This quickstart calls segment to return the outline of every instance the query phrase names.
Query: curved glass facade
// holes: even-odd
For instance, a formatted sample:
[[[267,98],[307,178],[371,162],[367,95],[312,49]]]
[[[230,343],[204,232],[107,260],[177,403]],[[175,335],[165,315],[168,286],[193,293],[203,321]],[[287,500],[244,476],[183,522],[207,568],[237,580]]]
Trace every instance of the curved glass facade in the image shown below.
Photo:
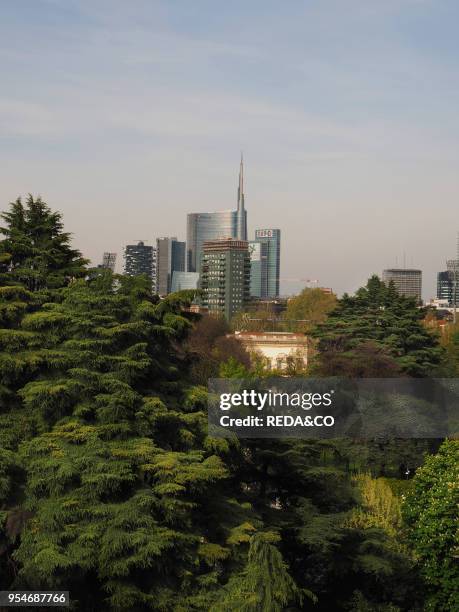
[[[239,174],[239,182],[237,196],[237,209],[204,213],[191,213],[187,215],[187,221],[186,270],[189,272],[196,272],[200,273],[201,262],[204,242],[224,238],[235,238],[241,240],[247,241],[247,213],[245,209],[244,183],[243,180],[243,160],[241,153],[241,158]]]
[[[214,240],[220,238],[238,238],[238,231],[241,226],[240,215],[244,216],[243,226],[246,226],[246,211],[228,210],[230,211],[220,211],[208,213],[192,213],[187,215],[187,271],[192,272],[199,272],[202,256],[203,244],[205,241]]]

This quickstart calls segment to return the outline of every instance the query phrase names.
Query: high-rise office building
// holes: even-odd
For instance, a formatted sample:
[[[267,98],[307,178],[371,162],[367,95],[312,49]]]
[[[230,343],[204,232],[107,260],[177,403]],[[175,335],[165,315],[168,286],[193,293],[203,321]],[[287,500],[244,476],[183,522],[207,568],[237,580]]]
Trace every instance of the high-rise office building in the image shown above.
[[[417,269],[395,268],[397,269],[387,269],[383,271],[382,280],[387,285],[392,281],[396,290],[402,295],[415,298],[418,302],[422,302],[422,271]]]
[[[155,287],[156,277],[156,250],[151,246],[145,245],[144,241],[140,241],[134,245],[127,245],[125,248],[124,259],[125,257],[125,274],[132,276],[142,274],[146,274],[151,279],[153,288]]]
[[[185,272],[185,242],[178,241],[176,237],[157,238],[156,259],[156,289],[159,295],[163,296],[169,294],[171,290],[172,277],[174,272]]]
[[[279,296],[280,266],[280,229],[259,229],[255,231],[255,240],[249,243],[249,247],[251,258],[251,275],[250,292],[251,296],[261,298],[274,298]]]
[[[455,304],[459,307],[459,279],[454,283],[454,271],[448,270],[437,273],[437,299],[448,303],[449,307]],[[454,301],[454,292],[456,294],[456,298]]]
[[[448,271],[437,272],[437,299],[446,302],[450,305],[453,300],[453,284],[452,280],[451,275]]]
[[[262,286],[266,286],[267,269],[268,246],[266,243],[254,241],[249,241],[249,251],[251,264],[250,279],[250,295],[253,297],[261,297],[262,293]]]
[[[103,258],[102,263],[97,266],[99,268],[111,270],[111,272],[114,272],[116,263],[117,253],[111,252],[104,252],[103,254]]]
[[[228,321],[237,312],[243,309],[250,297],[250,257],[247,241],[229,238],[225,238],[205,242],[203,246],[203,253],[201,265],[200,284],[203,293],[202,304],[211,314],[224,315]]]
[[[245,205],[243,165],[243,160],[241,155],[239,175],[239,181],[237,193],[237,209],[204,213],[191,213],[187,215],[187,262],[186,260],[187,271],[194,272],[199,272],[200,268],[204,242],[221,238],[237,238],[243,240],[247,240],[247,213],[245,209]]]

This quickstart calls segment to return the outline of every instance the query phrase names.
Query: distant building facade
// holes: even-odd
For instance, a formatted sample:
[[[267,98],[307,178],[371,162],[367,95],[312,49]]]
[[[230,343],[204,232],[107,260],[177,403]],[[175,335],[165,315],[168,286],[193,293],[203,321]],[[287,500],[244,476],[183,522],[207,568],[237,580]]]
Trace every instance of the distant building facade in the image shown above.
[[[275,298],[279,296],[280,276],[280,229],[259,229],[255,231],[255,240],[249,243],[251,259],[251,275],[250,292],[251,296],[264,299],[269,298]]]
[[[203,291],[202,306],[208,309],[210,314],[222,315],[229,321],[236,312],[243,309],[249,300],[250,294],[250,259],[247,241],[229,238],[223,238],[218,240],[206,241],[203,245],[203,251],[200,276],[200,287]]]
[[[114,273],[115,269],[117,254],[118,253],[112,252],[104,252],[103,254],[103,258],[102,263],[98,265],[98,268],[106,269],[111,270],[112,273]]]
[[[156,279],[156,249],[150,245],[145,245],[144,241],[140,241],[136,244],[128,245],[125,248],[124,256],[125,262],[124,266],[125,274],[132,276],[143,274],[147,275],[151,279],[152,287],[155,287]]]
[[[164,237],[157,239],[156,254],[156,289],[158,294],[164,296],[171,292],[172,278],[174,272],[185,272],[185,242],[178,241],[176,237]]]
[[[414,297],[418,302],[422,302],[422,271],[417,269],[394,268],[392,269],[387,269],[383,271],[382,280],[387,286],[392,281],[398,293],[407,297]]]
[[[199,273],[193,272],[174,271],[172,275],[171,289],[171,293],[183,290],[194,289],[198,289],[199,277]]]
[[[459,278],[455,284],[454,279],[454,271],[447,270],[437,273],[437,300],[448,304],[448,306],[453,306],[454,302],[459,307]],[[454,294],[455,292],[455,299],[454,300]]]
[[[245,209],[245,201],[243,177],[243,161],[241,156],[239,175],[239,183],[237,197],[237,209],[203,213],[191,213],[187,215],[186,261],[186,271],[199,273],[200,269],[204,242],[222,238],[237,238],[241,240],[247,240],[247,213]]]
[[[448,271],[443,271],[437,273],[437,299],[445,303],[449,306],[453,301],[453,283],[451,275]]]
[[[269,369],[286,370],[290,364],[300,369],[306,368],[308,361],[308,339],[304,334],[288,332],[236,332],[231,336],[240,341],[249,353],[253,353],[261,355],[265,366]]]

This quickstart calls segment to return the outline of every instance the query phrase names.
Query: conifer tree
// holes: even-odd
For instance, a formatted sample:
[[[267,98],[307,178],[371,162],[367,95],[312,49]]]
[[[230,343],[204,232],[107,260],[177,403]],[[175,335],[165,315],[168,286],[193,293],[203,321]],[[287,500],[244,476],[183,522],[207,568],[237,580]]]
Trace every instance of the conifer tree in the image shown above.
[[[20,197],[10,205],[10,209],[1,215],[4,225],[0,230],[4,237],[0,244],[0,283],[21,284],[30,291],[62,287],[73,279],[84,275],[87,261],[82,258],[81,253],[70,246],[70,234],[63,231],[62,217],[60,213],[51,211],[47,204],[39,197],[35,199],[29,195],[24,206]]]
[[[317,340],[318,357],[314,370],[319,375],[332,375],[367,377],[390,377],[400,375],[421,377],[438,375],[443,356],[443,350],[439,345],[437,337],[423,326],[424,310],[417,307],[414,299],[399,295],[392,284],[386,286],[376,275],[369,279],[366,287],[359,289],[354,296],[344,295],[338,302],[337,306],[312,334]]]
[[[187,391],[180,379],[185,364],[173,347],[184,335],[190,324],[182,314],[183,306],[190,301],[190,295],[175,295],[160,302],[151,296],[145,280],[105,275],[75,282],[62,291],[61,300],[43,305],[39,310],[26,313],[19,324],[25,339],[15,358],[25,362],[34,346],[37,367],[16,390],[18,410],[34,422],[35,430],[23,438],[18,459],[24,475],[19,509],[27,519],[21,527],[20,540],[4,529],[15,588],[66,588],[79,595],[81,610],[105,606],[123,608],[169,609],[182,598],[184,610],[193,599],[211,598],[225,581],[224,564],[248,539],[243,535],[255,529],[253,512],[228,495],[222,483],[229,475],[222,458],[229,452],[229,446],[207,438],[205,414],[199,392]],[[11,453],[2,457],[4,490],[8,487]],[[5,490],[5,523],[17,512]]]

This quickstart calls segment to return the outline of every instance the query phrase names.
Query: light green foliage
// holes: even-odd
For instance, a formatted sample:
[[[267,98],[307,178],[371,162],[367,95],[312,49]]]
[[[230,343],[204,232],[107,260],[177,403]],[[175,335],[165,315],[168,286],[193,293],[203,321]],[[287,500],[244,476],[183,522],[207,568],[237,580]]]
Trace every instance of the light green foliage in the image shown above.
[[[448,440],[443,443],[436,455],[430,456],[422,467],[417,470],[413,485],[407,493],[403,506],[403,515],[409,527],[409,537],[420,560],[422,572],[429,586],[428,609],[438,611],[455,610],[459,608],[459,440]]]
[[[234,357],[230,357],[227,361],[220,364],[218,376],[221,378],[231,378],[242,379],[247,378],[248,373],[247,367],[237,361]]]
[[[242,572],[233,576],[225,588],[223,598],[214,605],[211,612],[281,612],[290,603],[297,603],[301,606],[305,594],[312,600],[316,600],[312,593],[300,590],[291,577],[280,552],[273,544],[279,541],[279,536],[270,532],[256,534],[251,537],[247,563]]]
[[[401,527],[401,520],[400,501],[394,494],[384,478],[373,479],[370,474],[359,474],[354,477],[353,481],[358,490],[359,500],[359,506],[352,511],[347,521],[348,526],[362,528],[378,527],[383,529],[392,536],[396,536]]]
[[[316,325],[325,321],[328,315],[335,307],[337,303],[336,296],[332,293],[327,293],[319,288],[304,288],[302,292],[297,296],[288,301],[287,308],[284,317],[286,319],[288,328],[292,331],[297,331],[310,332]]]

